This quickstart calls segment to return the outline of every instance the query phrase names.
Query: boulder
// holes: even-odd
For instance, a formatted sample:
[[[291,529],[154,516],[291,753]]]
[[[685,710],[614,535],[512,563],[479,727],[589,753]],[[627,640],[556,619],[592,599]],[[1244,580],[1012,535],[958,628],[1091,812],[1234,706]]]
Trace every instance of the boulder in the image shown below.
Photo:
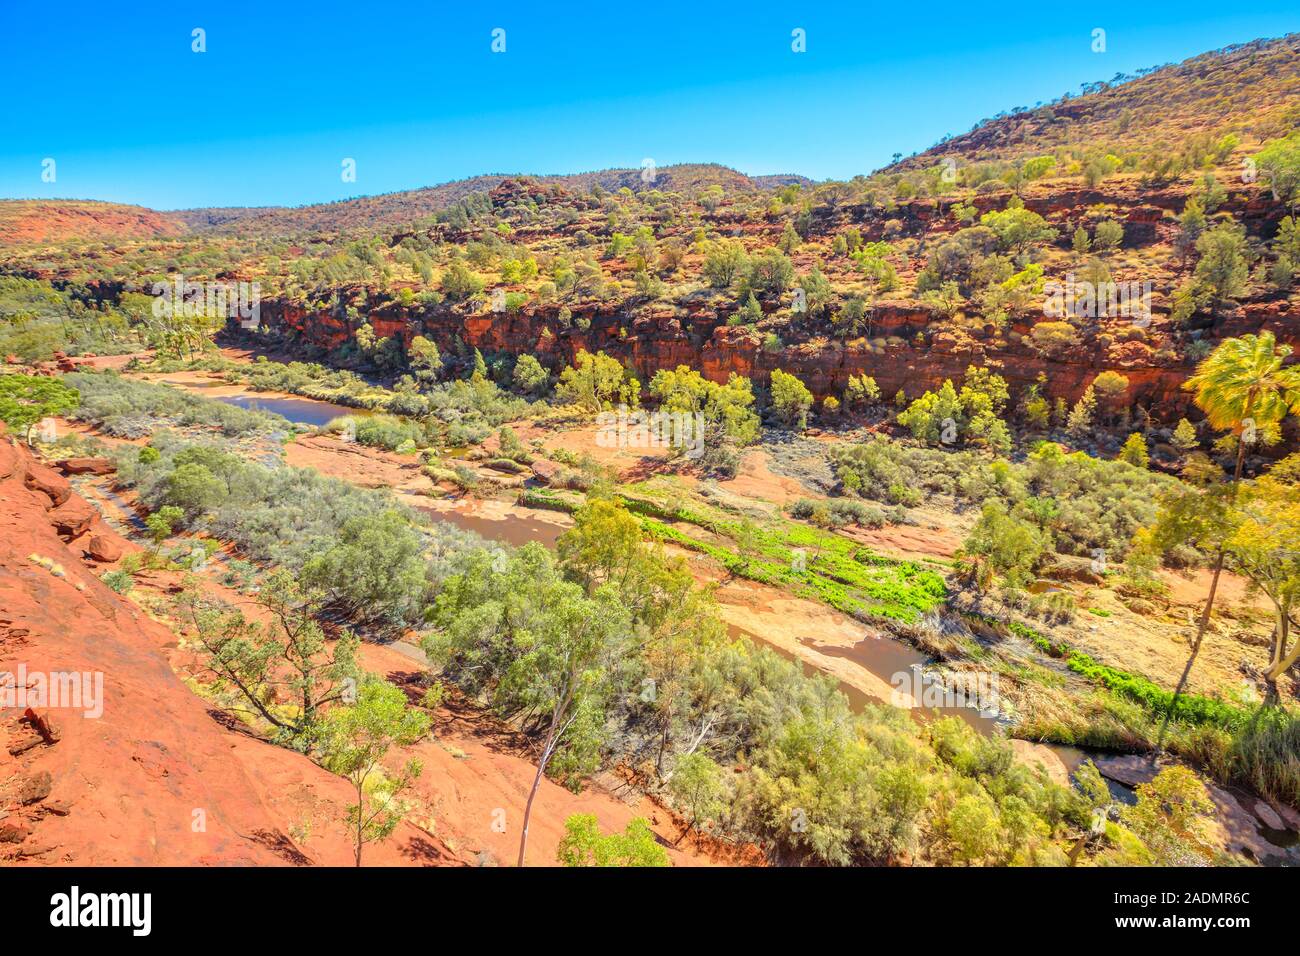
[[[22,473],[24,469],[24,465],[17,448],[4,438],[0,436],[0,481],[13,477]]]
[[[113,473],[117,470],[115,464],[107,458],[97,457],[79,457],[60,460],[55,465],[64,475],[83,474],[104,475]]]
[[[552,483],[559,474],[561,470],[561,466],[557,463],[547,459],[535,458],[532,463],[532,470],[535,477],[540,481],[547,484]]]
[[[23,724],[15,732],[8,735],[5,744],[7,752],[12,757],[20,756],[30,750],[46,742],[40,733],[29,725]]]
[[[1073,582],[1098,586],[1105,583],[1105,579],[1088,559],[1059,555],[1042,570],[1042,577],[1059,582]]]
[[[42,801],[50,794],[52,787],[52,777],[47,769],[34,774],[20,778],[16,789],[15,796],[19,804],[28,805]]]
[[[98,512],[90,504],[80,497],[75,497],[67,500],[50,511],[48,515],[51,523],[62,536],[69,540],[78,537],[86,532],[98,516]]]
[[[17,844],[22,843],[32,833],[28,824],[20,819],[0,821],[0,843]]]
[[[116,562],[122,557],[123,551],[121,544],[108,533],[100,532],[92,532],[85,545],[85,552],[95,561],[105,563]]]
[[[28,706],[24,711],[22,720],[37,733],[46,744],[53,745],[61,738],[61,732],[48,713],[39,712]]]
[[[67,479],[48,467],[32,461],[27,467],[26,471],[25,484],[29,489],[42,492],[50,499],[52,507],[58,507],[67,502],[72,496],[72,488]]]
[[[1265,825],[1274,830],[1281,831],[1287,829],[1286,823],[1279,815],[1269,804],[1262,800],[1256,800],[1254,807],[1255,814]]]

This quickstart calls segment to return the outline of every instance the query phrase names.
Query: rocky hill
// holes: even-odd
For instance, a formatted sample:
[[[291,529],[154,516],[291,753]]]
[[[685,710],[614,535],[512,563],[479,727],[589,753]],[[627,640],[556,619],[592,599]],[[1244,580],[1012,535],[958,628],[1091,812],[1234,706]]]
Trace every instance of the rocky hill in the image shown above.
[[[1166,149],[1181,149],[1189,139],[1234,134],[1256,143],[1291,132],[1300,120],[1300,33],[1273,39],[1263,39],[1201,54],[1180,63],[1144,69],[1133,75],[1123,74],[1084,85],[1082,95],[1071,95],[1031,108],[1020,106],[976,124],[970,132],[953,137],[901,163],[899,168],[920,167],[938,157],[958,155],[971,160],[1012,159],[1050,152],[1061,148],[1092,149],[1104,145],[1110,148],[1149,149],[1162,143]]]
[[[205,233],[274,237],[401,227],[434,216],[476,194],[485,194],[504,182],[526,179],[570,193],[585,193],[596,187],[613,193],[624,188],[637,192],[653,190],[695,197],[713,185],[731,194],[760,192],[792,184],[808,186],[813,181],[798,175],[749,176],[718,164],[682,164],[653,169],[613,169],[577,174],[529,176],[520,173],[483,175],[430,187],[298,207],[217,207],[162,211],[115,203],[69,200],[0,200],[0,245],[22,246],[85,242],[122,242]]]
[[[179,236],[188,231],[186,225],[170,214],[135,206],[103,202],[72,200],[0,200],[0,245],[36,245],[88,241],[112,241],[117,242]]]

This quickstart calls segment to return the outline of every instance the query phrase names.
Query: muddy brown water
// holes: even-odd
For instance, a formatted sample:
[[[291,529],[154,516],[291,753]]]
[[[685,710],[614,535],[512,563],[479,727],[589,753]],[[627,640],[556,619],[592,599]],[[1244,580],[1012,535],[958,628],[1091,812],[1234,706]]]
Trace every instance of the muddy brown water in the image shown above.
[[[866,639],[850,647],[821,644],[812,638],[802,638],[801,643],[820,654],[847,659],[888,683],[910,693],[943,692],[942,683],[923,671],[930,659],[915,649],[885,635]],[[536,540],[551,549],[565,529],[552,523],[521,517],[495,519],[454,511],[443,511],[412,504],[435,521],[443,521],[491,540],[519,546]],[[957,716],[982,735],[989,736],[998,732],[998,720],[974,703],[962,704],[963,698],[958,694],[953,705],[911,708],[912,715],[923,721],[943,716]],[[728,623],[730,637],[745,636],[759,645],[771,648],[783,657],[796,662],[810,675],[823,673],[811,663],[749,631]],[[855,712],[861,712],[866,706],[890,702],[875,697],[844,681],[837,681],[838,689],[845,694]],[[1052,748],[1062,750],[1062,758],[1072,772],[1086,757],[1074,748]]]
[[[561,526],[533,518],[515,517],[496,519],[470,513],[438,510],[412,502],[407,503],[435,521],[448,523],[465,530],[474,532],[484,538],[518,547],[531,542],[538,542],[549,548],[554,548],[559,537],[566,529]]]
[[[922,671],[929,658],[899,641],[884,636],[866,639],[849,648],[822,644],[811,638],[803,638],[801,642],[821,654],[848,659],[865,670],[896,686],[900,675],[907,675],[910,682],[904,689],[933,687],[938,690],[939,682]],[[446,522],[489,539],[518,547],[536,540],[551,549],[565,529],[552,523],[521,517],[494,519],[462,512],[438,510],[412,503],[415,507],[435,521]],[[918,719],[928,720],[938,716],[957,716],[983,735],[993,735],[997,729],[997,718],[982,713],[976,706],[955,705],[934,708],[916,707],[911,710]],[[743,635],[762,647],[768,647],[787,659],[800,664],[806,674],[815,675],[824,673],[807,661],[754,633],[733,624],[727,624],[728,632],[733,639]],[[887,703],[844,681],[837,681],[838,688],[849,700],[853,710],[860,713],[869,705]],[[1076,760],[1072,754],[1066,762],[1072,769],[1084,760],[1081,751]]]
[[[801,644],[825,655],[847,659],[896,686],[893,676],[906,672],[919,673],[921,687],[941,685],[936,679],[925,674],[922,669],[929,658],[909,646],[887,637],[867,638],[850,648],[820,644],[810,639],[802,639]],[[983,736],[995,736],[999,733],[997,720],[972,704],[937,707],[918,706],[909,709],[910,716],[922,723],[948,716],[958,717]],[[774,651],[786,659],[799,664],[807,676],[829,676],[813,664],[745,629],[728,624],[728,632],[732,638],[743,636]],[[1089,752],[1079,747],[1052,743],[1040,743],[1058,757],[1071,777],[1090,757]],[[854,713],[862,713],[866,707],[888,703],[846,682],[836,679],[838,689],[846,696]],[[1103,778],[1115,802],[1131,805],[1137,801],[1133,789],[1115,780]],[[912,682],[905,689],[917,686]]]
[[[881,636],[868,638],[850,647],[822,644],[810,638],[799,639],[801,644],[823,655],[849,660],[895,687],[903,683],[901,690],[910,693],[930,688],[939,691],[943,684],[922,671],[928,659],[918,651],[891,638]],[[997,728],[997,718],[984,714],[973,702],[969,705],[955,704],[936,707],[917,706],[909,710],[921,722],[945,716],[957,716],[985,737],[994,734]],[[808,676],[821,675],[825,673],[808,661],[746,629],[728,623],[728,632],[732,639],[743,636],[760,645],[770,648],[787,659],[799,663]],[[868,706],[892,702],[875,697],[842,680],[837,680],[838,689],[848,698],[854,711],[860,713]]]
[[[927,687],[936,692],[942,691],[942,684],[923,670],[929,659],[914,648],[888,637],[880,636],[866,639],[849,648],[822,644],[811,638],[800,639],[804,645],[826,656],[845,658],[895,687],[904,682],[902,690],[923,692]],[[454,511],[443,511],[415,504],[416,508],[434,520],[450,523],[488,539],[517,546],[536,541],[551,549],[565,529],[552,523],[521,517],[495,519]],[[997,733],[997,718],[984,712],[972,702],[969,706],[958,703],[948,706],[911,708],[912,714],[922,721],[942,716],[957,716],[985,737]],[[728,623],[730,637],[745,636],[759,645],[771,648],[782,656],[801,665],[806,674],[823,674],[815,665],[745,629]],[[861,712],[867,705],[887,703],[844,681],[837,681],[838,687],[846,696],[855,712]],[[1080,752],[1065,759],[1072,770],[1085,759]]]

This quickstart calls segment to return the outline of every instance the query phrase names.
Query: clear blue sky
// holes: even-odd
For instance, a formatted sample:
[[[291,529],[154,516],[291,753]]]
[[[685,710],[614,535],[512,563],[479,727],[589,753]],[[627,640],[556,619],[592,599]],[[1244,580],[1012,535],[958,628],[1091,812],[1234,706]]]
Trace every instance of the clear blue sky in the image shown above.
[[[795,171],[817,179],[866,173],[999,111],[1049,100],[1080,85],[1233,43],[1300,30],[1297,0],[1167,3],[1115,2],[1013,5],[963,2],[804,4],[608,0],[604,3],[391,3],[379,0],[293,4],[227,2],[47,3],[0,0],[0,60],[5,88],[0,107],[0,197],[92,198],[170,208],[215,205],[294,205],[411,188],[488,172],[573,172],[654,162],[713,161],[755,174]],[[207,53],[191,53],[193,28],[206,30]],[[806,30],[807,53],[791,52],[791,30]],[[356,159],[356,183],[341,182],[342,159]],[[491,53],[491,31],[506,30],[506,53]],[[57,182],[41,182],[42,159],[56,160]],[[1092,30],[1106,29],[1107,52],[1092,53]]]

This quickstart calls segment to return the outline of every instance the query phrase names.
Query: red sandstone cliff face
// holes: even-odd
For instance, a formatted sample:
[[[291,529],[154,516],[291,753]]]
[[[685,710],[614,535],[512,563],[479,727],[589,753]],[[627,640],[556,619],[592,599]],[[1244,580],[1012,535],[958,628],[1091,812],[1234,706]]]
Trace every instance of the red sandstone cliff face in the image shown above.
[[[0,673],[18,674],[21,666],[34,688],[35,674],[83,673],[102,677],[102,714],[89,717],[85,707],[9,707],[0,699],[0,862],[36,864],[121,865],[198,865],[351,864],[351,850],[342,830],[316,835],[308,857],[287,834],[306,809],[323,819],[340,819],[350,798],[349,785],[304,757],[227,728],[170,669],[164,651],[176,638],[90,572],[91,563],[114,558],[131,545],[116,535],[59,474],[33,460],[26,449],[0,433]],[[391,842],[366,850],[371,863],[456,863],[455,854],[405,823]]]
[[[417,334],[432,339],[446,353],[457,339],[486,353],[532,354],[555,370],[572,361],[578,350],[602,350],[623,360],[647,380],[658,369],[686,365],[720,382],[733,372],[763,383],[778,368],[798,375],[819,398],[842,392],[850,375],[873,375],[886,397],[902,388],[910,398],[949,379],[959,381],[969,364],[995,366],[1016,391],[1039,381],[1046,396],[1075,402],[1098,373],[1113,368],[1130,378],[1130,398],[1164,420],[1189,412],[1190,401],[1181,387],[1194,368],[1194,362],[1139,342],[1090,335],[1065,355],[1043,355],[1026,340],[1033,321],[1014,322],[1005,336],[990,328],[958,329],[921,305],[881,304],[868,341],[842,342],[806,330],[806,341],[789,341],[773,352],[763,347],[761,334],[751,328],[726,326],[726,315],[707,307],[681,316],[670,309],[634,317],[608,306],[576,305],[568,328],[559,321],[559,306],[527,308],[517,314],[462,314],[450,308],[429,309],[385,303],[366,313],[377,336],[399,337],[406,343]],[[262,322],[295,341],[328,350],[346,343],[355,328],[337,310],[314,310],[274,300],[262,304]],[[1211,343],[1228,336],[1271,330],[1280,341],[1300,347],[1300,317],[1283,300],[1249,304],[1213,321],[1201,316],[1202,336]],[[1157,340],[1166,329],[1167,318],[1157,314],[1150,331]],[[579,328],[578,320],[591,320],[588,329]]]

